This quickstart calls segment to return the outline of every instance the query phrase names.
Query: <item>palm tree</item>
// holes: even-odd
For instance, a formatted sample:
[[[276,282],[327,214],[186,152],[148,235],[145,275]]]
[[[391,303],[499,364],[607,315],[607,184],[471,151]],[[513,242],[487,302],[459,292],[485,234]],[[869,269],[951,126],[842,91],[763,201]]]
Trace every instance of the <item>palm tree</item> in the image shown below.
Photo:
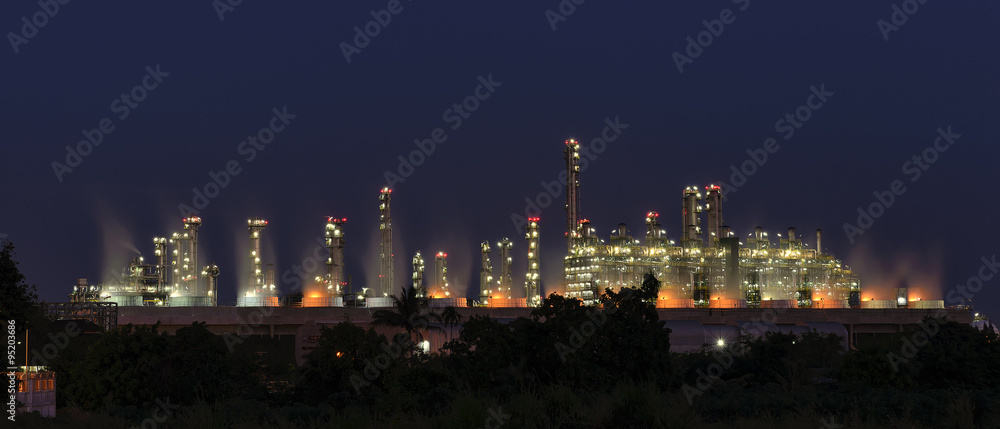
[[[462,316],[457,312],[456,308],[452,306],[448,306],[442,311],[441,316],[442,321],[449,326],[449,339],[453,327],[461,323]]]
[[[392,304],[392,309],[382,309],[375,311],[372,315],[372,324],[376,326],[382,326],[402,329],[406,331],[411,342],[415,336],[418,342],[422,342],[424,337],[420,329],[434,330],[442,333],[446,332],[441,327],[427,325],[431,321],[441,322],[441,316],[435,312],[429,309],[429,302],[427,298],[417,296],[416,288],[401,287],[401,297],[391,296]]]

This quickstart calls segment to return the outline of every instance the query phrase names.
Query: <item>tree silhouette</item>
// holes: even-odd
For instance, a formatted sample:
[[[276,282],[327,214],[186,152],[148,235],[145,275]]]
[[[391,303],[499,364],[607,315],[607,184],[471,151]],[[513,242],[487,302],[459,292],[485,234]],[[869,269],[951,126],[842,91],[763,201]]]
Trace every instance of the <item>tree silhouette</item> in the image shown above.
[[[28,285],[25,281],[25,277],[20,272],[18,267],[19,263],[14,260],[14,246],[12,242],[6,240],[0,248],[0,298],[0,320],[16,320],[16,329],[18,334],[22,333],[28,328],[27,322],[30,317],[39,311],[37,289],[35,285]]]
[[[379,326],[397,328],[405,330],[412,342],[414,336],[418,342],[423,341],[422,329],[444,333],[444,329],[427,324],[431,321],[441,322],[441,316],[435,312],[429,309],[429,300],[424,297],[418,297],[415,288],[402,287],[400,298],[391,294],[392,309],[382,309],[375,311],[372,315],[372,325]]]
[[[462,317],[457,311],[455,307],[451,306],[447,306],[441,313],[441,319],[444,323],[448,325],[449,329],[449,338],[450,340],[450,330],[461,323]]]

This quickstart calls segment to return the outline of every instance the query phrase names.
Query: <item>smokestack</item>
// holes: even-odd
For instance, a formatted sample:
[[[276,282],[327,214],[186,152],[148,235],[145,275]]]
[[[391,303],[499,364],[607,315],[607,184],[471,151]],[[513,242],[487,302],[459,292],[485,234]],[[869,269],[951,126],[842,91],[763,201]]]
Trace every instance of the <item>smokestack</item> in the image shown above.
[[[816,232],[816,255],[819,256],[822,254],[822,229],[817,229]]]
[[[788,240],[790,243],[794,241],[795,241],[796,237],[795,238],[796,229],[793,227],[789,227],[788,230]]]

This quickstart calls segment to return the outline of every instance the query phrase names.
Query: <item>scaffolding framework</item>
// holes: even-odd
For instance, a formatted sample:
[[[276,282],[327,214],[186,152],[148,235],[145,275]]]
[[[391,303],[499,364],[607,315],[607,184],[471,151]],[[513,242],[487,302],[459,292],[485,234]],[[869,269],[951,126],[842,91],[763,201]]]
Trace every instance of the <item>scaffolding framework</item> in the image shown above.
[[[117,329],[118,323],[118,305],[114,302],[57,302],[53,303],[41,303],[41,309],[44,314],[51,318],[58,320],[70,320],[74,319],[87,320],[102,328],[106,331],[112,331]]]

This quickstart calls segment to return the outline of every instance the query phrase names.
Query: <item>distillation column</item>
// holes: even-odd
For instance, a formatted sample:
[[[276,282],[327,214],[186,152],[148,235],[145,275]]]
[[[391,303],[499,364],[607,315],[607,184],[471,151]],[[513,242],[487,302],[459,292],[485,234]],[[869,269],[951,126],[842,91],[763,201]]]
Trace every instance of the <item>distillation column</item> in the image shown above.
[[[696,187],[687,187],[683,193],[683,205],[682,240],[686,242],[701,242],[700,231],[700,217],[701,207],[698,203],[702,196],[698,192]],[[700,245],[695,247],[701,247]]]
[[[652,211],[647,213],[646,220],[647,230],[645,240],[645,244],[650,250],[653,256],[659,256],[659,251],[653,253],[653,249],[661,249],[665,248],[667,243],[660,223],[658,219],[659,215],[657,212]]]
[[[565,140],[564,158],[566,161],[566,203],[565,207],[567,214],[567,225],[566,229],[567,243],[567,254],[572,253],[575,240],[577,236],[577,223],[579,215],[580,205],[579,191],[580,181],[580,169],[579,165],[580,153],[580,144],[574,139]]]
[[[201,296],[198,286],[197,263],[197,232],[202,222],[200,217],[190,217],[183,219],[183,234],[174,233],[170,241],[174,248],[173,253],[173,294],[180,296]]]
[[[481,244],[481,251],[482,257],[480,279],[480,303],[487,304],[491,295],[491,289],[493,277],[492,274],[492,265],[490,259],[491,248],[488,241],[483,241]]]
[[[714,248],[719,246],[719,241],[723,237],[722,196],[720,187],[715,185],[710,185],[706,187],[707,194],[705,198],[706,203],[705,208],[707,212],[707,232],[706,240],[709,246]]]
[[[426,291],[423,282],[423,275],[425,267],[423,258],[420,251],[417,251],[412,260],[413,268],[412,278],[413,282],[413,287],[416,291],[416,297],[426,297]]]
[[[393,293],[393,274],[392,229],[390,211],[390,201],[392,190],[385,186],[380,193],[379,200],[381,241],[380,244],[380,261],[379,284],[379,297],[387,297]]]
[[[247,290],[250,294],[255,295],[265,294],[267,290],[265,283],[263,269],[261,247],[261,234],[267,226],[268,221],[258,218],[250,218],[248,221],[248,230],[251,243],[249,255],[248,254],[250,265],[248,279]]]
[[[217,278],[220,274],[220,270],[216,264],[210,264],[203,269],[202,276],[204,278],[208,300],[207,305],[210,306],[217,306]]]
[[[157,268],[157,290],[160,292],[167,292],[168,296],[170,292],[166,290],[168,282],[167,274],[169,270],[169,266],[167,260],[167,239],[164,237],[153,237]]]
[[[500,273],[497,283],[498,288],[497,292],[501,298],[512,299],[512,258],[511,254],[512,244],[511,239],[504,237],[497,245],[499,249],[501,266]]]
[[[190,260],[185,260],[185,265],[188,270],[187,277],[190,284],[189,288],[192,292],[191,295],[196,296],[204,296],[204,292],[200,290],[197,272],[198,260],[198,228],[202,225],[201,217],[188,217],[184,223],[184,230],[188,232],[185,234],[190,236],[189,247]]]
[[[449,297],[450,295],[449,287],[447,277],[447,254],[439,251],[435,257],[435,275],[433,287],[430,298],[440,298]]]
[[[338,297],[342,295],[342,287],[344,284],[344,244],[343,225],[346,221],[346,218],[339,218],[328,217],[325,229],[325,242],[328,252],[327,266],[328,270],[326,278],[326,292],[328,297]]]
[[[533,217],[527,219],[526,233],[525,237],[528,242],[528,265],[525,283],[525,289],[527,306],[532,307],[537,307],[541,303],[539,279],[539,217]]]

